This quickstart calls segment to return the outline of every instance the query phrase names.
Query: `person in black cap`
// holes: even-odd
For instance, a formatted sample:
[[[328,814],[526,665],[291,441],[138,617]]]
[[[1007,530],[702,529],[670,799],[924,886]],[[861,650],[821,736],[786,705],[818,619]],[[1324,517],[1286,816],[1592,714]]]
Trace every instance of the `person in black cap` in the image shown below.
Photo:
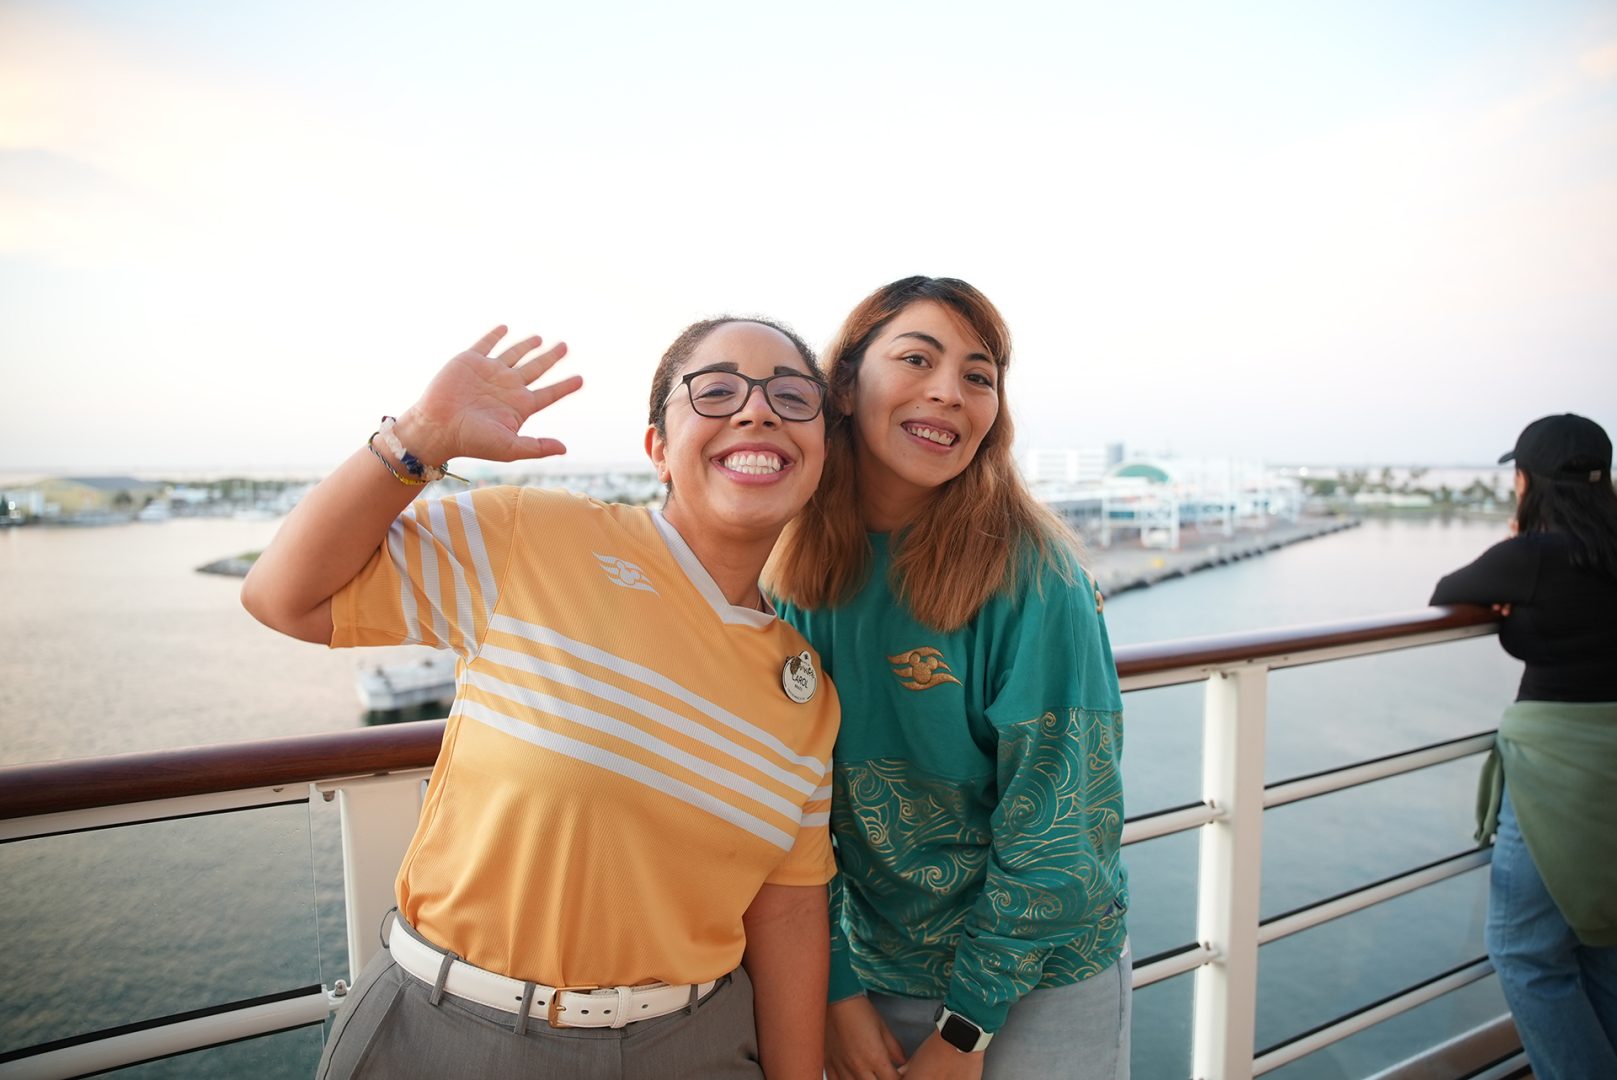
[[[1501,645],[1525,665],[1516,701],[1505,711],[1478,789],[1478,842],[1494,837],[1486,943],[1535,1075],[1542,1077],[1617,1077],[1617,800],[1610,791],[1617,778],[1617,490],[1612,485],[1612,443],[1603,429],[1587,418],[1568,413],[1541,418],[1526,427],[1501,463],[1514,461],[1518,503],[1511,536],[1438,583],[1431,604],[1488,604],[1503,614]]]

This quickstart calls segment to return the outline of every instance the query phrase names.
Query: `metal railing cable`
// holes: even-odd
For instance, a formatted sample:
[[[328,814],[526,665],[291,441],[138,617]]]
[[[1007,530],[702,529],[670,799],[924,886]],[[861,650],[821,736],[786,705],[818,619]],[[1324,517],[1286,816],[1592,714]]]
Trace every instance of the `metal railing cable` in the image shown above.
[[[1349,1011],[1332,1020],[1289,1037],[1259,1051],[1253,1058],[1253,1075],[1261,1075],[1426,1002],[1485,977],[1493,971],[1491,962],[1484,956],[1464,962],[1412,985]]]
[[[1487,866],[1491,861],[1491,849],[1473,849],[1432,861],[1423,865],[1266,918],[1260,923],[1259,944],[1266,944],[1418,889]]]

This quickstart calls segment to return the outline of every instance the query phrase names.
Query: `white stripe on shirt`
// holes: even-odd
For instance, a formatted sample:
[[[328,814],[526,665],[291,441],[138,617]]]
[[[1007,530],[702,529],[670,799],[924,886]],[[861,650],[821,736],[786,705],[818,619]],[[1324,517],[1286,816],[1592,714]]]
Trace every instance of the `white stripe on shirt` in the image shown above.
[[[567,637],[548,628],[504,615],[496,615],[491,621],[491,629],[511,634],[536,643],[553,647],[661,691],[691,706],[710,718],[770,748],[790,763],[806,767],[823,776],[828,764],[814,757],[794,751],[775,735],[694,693],[682,685],[652,669],[625,659],[591,645]]]
[[[399,575],[401,595],[401,610],[405,626],[405,636],[408,641],[424,644],[416,600],[404,550],[404,529],[402,517],[395,520],[388,530],[387,541],[389,555]]]
[[[829,797],[829,787],[815,791],[813,783],[684,715],[647,700],[617,686],[588,676],[568,667],[502,647],[486,646],[480,655],[491,662],[531,673],[548,681],[583,691],[630,710],[664,727],[696,740],[813,799]]]
[[[486,624],[497,603],[497,589],[487,551],[486,545],[476,513],[472,492],[468,491],[452,497],[460,507],[469,556],[480,586],[482,607],[479,613],[479,625]]]
[[[415,530],[421,561],[421,588],[428,598],[433,632],[436,637],[436,645],[446,648],[450,646],[447,620],[443,612],[443,604],[438,562],[438,552],[431,530],[413,513],[407,513],[398,520],[407,528]]]
[[[471,593],[463,564],[455,556],[455,546],[452,542],[445,509],[442,500],[433,500],[426,504],[432,536],[448,555],[455,582],[454,597],[460,640],[456,643],[445,642],[464,658],[470,659],[475,655],[477,628],[472,619]]]
[[[626,757],[512,718],[478,702],[462,699],[459,708],[460,715],[508,735],[567,757],[595,766],[637,782],[724,820],[786,851],[793,847],[794,837],[767,822],[734,807],[717,797]]]
[[[793,822],[802,816],[802,807],[757,783],[658,738],[627,722],[533,689],[505,682],[483,672],[472,671],[467,673],[466,684],[529,708],[623,740],[707,779],[743,797],[767,807]]]

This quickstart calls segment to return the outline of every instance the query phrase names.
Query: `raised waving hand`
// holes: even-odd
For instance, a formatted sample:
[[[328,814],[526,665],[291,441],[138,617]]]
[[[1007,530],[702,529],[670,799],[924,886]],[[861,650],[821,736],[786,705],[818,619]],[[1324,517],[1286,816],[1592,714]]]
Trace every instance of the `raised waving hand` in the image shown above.
[[[331,597],[363,567],[385,538],[390,524],[423,489],[410,484],[383,455],[380,439],[364,445],[298,503],[244,582],[242,597],[247,610],[266,625],[303,640],[329,642],[332,632]],[[520,435],[524,421],[583,385],[578,375],[532,389],[567,352],[561,343],[541,352],[541,338],[527,337],[494,354],[507,329],[502,325],[447,362],[418,400],[397,419],[392,433],[404,449],[428,466],[442,466],[458,456],[505,462],[564,453],[566,448],[556,439]]]
[[[526,337],[495,353],[508,330],[502,325],[488,332],[467,350],[456,355],[438,372],[416,403],[399,418],[395,431],[403,445],[424,462],[436,465],[461,456],[501,462],[563,454],[566,446],[554,438],[522,436],[519,429],[531,416],[581,387],[583,378],[576,375],[533,388],[568,351],[564,342],[539,352],[544,340],[537,336]]]

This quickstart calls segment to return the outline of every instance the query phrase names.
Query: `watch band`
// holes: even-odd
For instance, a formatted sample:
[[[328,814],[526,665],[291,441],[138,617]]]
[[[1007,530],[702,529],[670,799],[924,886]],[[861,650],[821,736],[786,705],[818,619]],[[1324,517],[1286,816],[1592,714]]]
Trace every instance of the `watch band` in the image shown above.
[[[960,1014],[940,1005],[935,1015],[935,1025],[945,1041],[962,1053],[976,1053],[986,1049],[995,1033],[984,1031],[979,1025]]]

